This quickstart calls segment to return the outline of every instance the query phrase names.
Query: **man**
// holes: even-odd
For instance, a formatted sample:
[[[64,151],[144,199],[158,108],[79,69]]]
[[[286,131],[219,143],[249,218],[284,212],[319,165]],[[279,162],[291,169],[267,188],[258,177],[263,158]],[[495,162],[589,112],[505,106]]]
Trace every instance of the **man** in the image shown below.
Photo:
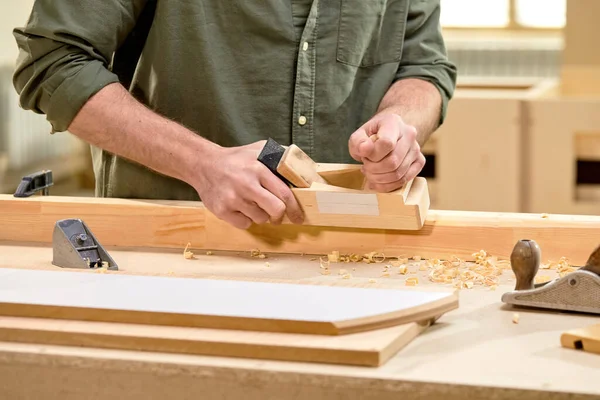
[[[243,230],[253,223],[280,223],[285,214],[295,223],[302,223],[302,212],[290,190],[256,159],[268,136],[285,145],[295,143],[317,162],[361,162],[371,190],[393,191],[420,172],[426,162],[419,148],[444,120],[447,104],[455,89],[456,69],[448,60],[440,28],[440,0],[157,0],[152,24],[129,91],[121,83],[111,67],[112,58],[133,29],[150,0],[36,0],[27,25],[14,31],[20,54],[13,80],[23,108],[46,115],[55,132],[68,131],[92,145],[97,196],[200,200],[218,217]],[[377,141],[368,138],[377,133]]]

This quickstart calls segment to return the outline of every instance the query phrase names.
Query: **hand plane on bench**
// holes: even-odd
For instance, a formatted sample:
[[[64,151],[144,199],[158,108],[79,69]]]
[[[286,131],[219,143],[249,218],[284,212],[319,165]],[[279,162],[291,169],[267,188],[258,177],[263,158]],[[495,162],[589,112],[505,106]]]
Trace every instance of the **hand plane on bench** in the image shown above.
[[[580,267],[575,271],[564,276],[544,283],[535,284],[534,279],[539,269],[541,257],[541,251],[539,245],[534,240],[519,240],[511,253],[511,266],[516,278],[515,290],[504,294],[501,299],[504,303],[513,305],[556,310],[580,312],[585,313],[600,314],[600,246],[595,249],[588,259],[585,266]]]
[[[423,227],[430,202],[426,179],[418,176],[394,192],[382,193],[364,189],[365,178],[361,171],[361,166],[350,164],[316,163],[296,145],[284,146],[269,138],[258,159],[276,175],[290,186],[305,215],[305,225],[402,230],[418,230]]]

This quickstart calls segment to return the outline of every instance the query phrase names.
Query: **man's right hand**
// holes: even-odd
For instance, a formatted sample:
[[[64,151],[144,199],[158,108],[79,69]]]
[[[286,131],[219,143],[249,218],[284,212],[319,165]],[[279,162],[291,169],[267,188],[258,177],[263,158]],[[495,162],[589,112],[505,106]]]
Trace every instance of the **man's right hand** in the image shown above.
[[[219,218],[242,230],[250,227],[252,223],[261,224],[269,221],[274,224],[280,224],[285,214],[294,223],[303,223],[303,212],[290,188],[257,159],[266,141],[260,141],[255,143],[243,146],[229,148],[223,147],[216,147],[204,158],[200,161],[200,165],[196,172],[198,176],[192,179],[192,184],[197,191],[202,201],[209,210]]]

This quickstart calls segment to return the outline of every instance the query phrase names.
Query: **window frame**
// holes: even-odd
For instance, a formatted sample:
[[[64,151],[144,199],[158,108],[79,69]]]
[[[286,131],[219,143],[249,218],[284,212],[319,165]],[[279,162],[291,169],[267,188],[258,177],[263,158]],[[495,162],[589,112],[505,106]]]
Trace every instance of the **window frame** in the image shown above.
[[[518,21],[517,14],[517,0],[508,0],[508,24],[502,27],[494,26],[489,27],[481,26],[466,26],[442,25],[442,30],[449,32],[481,32],[500,33],[513,32],[536,33],[552,35],[563,32],[565,27],[539,27],[523,25]]]

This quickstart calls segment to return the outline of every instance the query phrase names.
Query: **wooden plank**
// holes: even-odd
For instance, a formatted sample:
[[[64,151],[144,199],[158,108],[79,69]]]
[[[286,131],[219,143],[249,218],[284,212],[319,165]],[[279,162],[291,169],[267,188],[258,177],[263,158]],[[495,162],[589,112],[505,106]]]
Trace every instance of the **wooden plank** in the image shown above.
[[[247,230],[239,230],[218,219],[197,202],[40,196],[18,199],[8,195],[0,195],[0,241],[51,243],[54,226],[58,219],[71,218],[82,218],[103,246],[166,248],[184,249],[188,242],[195,248],[209,250],[249,251],[253,249],[275,253],[327,254],[334,250],[344,253],[362,254],[373,251],[385,252],[386,257],[416,255],[429,258],[447,259],[455,256],[472,261],[472,254],[484,248],[489,254],[508,259],[517,241],[524,238],[535,240],[542,247],[542,258],[556,260],[566,256],[572,262],[583,266],[600,237],[600,216],[587,215],[536,214],[429,210],[423,229],[416,231],[398,231],[379,229],[354,229],[292,225],[288,223],[278,226],[266,224],[252,227]],[[532,181],[532,185],[538,185],[541,181]]]
[[[383,365],[429,326],[429,321],[421,323],[416,322],[377,330],[334,337],[330,336],[303,334],[288,334],[264,332],[247,332],[224,330],[127,324],[12,317],[0,317],[0,341],[8,342],[29,343],[111,349],[232,357],[349,365],[376,367]]]
[[[269,332],[300,333],[327,335],[341,335],[394,326],[436,317],[458,307],[458,296],[455,290],[443,291],[387,290],[369,288],[339,287],[246,281],[101,274],[85,274],[68,271],[42,271],[1,268],[0,273],[0,315],[11,316],[126,323]]]
[[[600,323],[582,328],[578,328],[569,330],[563,333],[560,338],[561,345],[566,348],[574,349],[600,355]]]
[[[461,291],[461,308],[442,316],[438,322],[412,341],[387,362],[378,368],[301,362],[284,362],[272,360],[103,349],[99,348],[0,342],[0,397],[4,399],[93,400],[168,398],[180,400],[209,399],[287,399],[306,400],[338,398],[368,400],[399,399],[420,400],[430,398],[449,400],[475,399],[480,400],[593,400],[600,396],[600,381],[588,378],[598,372],[598,355],[561,348],[559,340],[561,332],[598,323],[593,316],[521,310],[519,324],[512,323],[514,310],[502,307],[499,298],[502,292],[512,289],[512,285],[501,285],[494,291],[483,288]],[[574,374],[565,380],[565,369]]]

